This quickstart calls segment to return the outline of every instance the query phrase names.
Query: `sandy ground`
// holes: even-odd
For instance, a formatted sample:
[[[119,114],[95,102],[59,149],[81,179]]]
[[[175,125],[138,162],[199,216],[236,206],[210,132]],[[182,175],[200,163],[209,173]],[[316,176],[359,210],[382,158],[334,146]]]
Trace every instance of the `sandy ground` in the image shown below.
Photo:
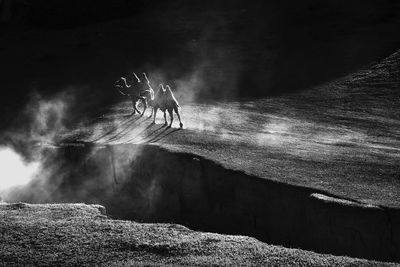
[[[320,189],[341,196],[372,204],[396,207],[400,205],[398,194],[400,187],[398,176],[400,141],[399,119],[400,112],[397,106],[399,95],[396,89],[398,82],[398,73],[388,72],[398,61],[398,53],[380,63],[342,79],[298,94],[255,100],[247,100],[206,104],[182,103],[181,113],[183,118],[184,128],[179,130],[179,123],[176,116],[172,128],[164,128],[162,113],[158,113],[156,124],[152,125],[149,111],[142,117],[138,115],[129,116],[132,109],[128,100],[104,110],[102,116],[80,124],[72,131],[63,136],[72,142],[92,142],[98,144],[114,144],[129,143],[158,145],[176,151],[187,152],[203,156],[218,162],[229,168],[239,170],[268,179]]]
[[[296,249],[289,249],[278,246],[273,246],[262,243],[253,238],[196,232],[182,226],[173,224],[141,224],[129,221],[111,220],[106,217],[104,207],[97,205],[70,204],[34,205],[20,203],[14,204],[0,204],[0,264],[7,266],[148,266],[256,266],[387,266],[395,266],[395,264],[377,262],[327,255]]]

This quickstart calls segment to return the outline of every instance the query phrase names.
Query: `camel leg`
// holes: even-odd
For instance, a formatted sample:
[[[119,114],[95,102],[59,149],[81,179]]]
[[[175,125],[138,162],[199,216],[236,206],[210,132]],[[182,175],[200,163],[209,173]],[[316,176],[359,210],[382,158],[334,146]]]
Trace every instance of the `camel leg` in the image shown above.
[[[142,99],[142,101],[144,105],[144,109],[142,113],[142,117],[144,115],[147,108],[147,103],[146,99]]]
[[[167,126],[168,124],[166,116],[166,111],[164,111],[164,119],[165,121],[164,126]]]
[[[140,115],[141,113],[138,109],[136,105],[136,103],[134,108]]]
[[[135,109],[136,104],[134,99],[132,97],[131,100],[133,108],[133,113],[130,115],[134,115],[136,112],[136,107]]]
[[[131,97],[131,99],[134,111],[133,111],[132,115],[134,115],[137,111],[140,115],[142,113],[137,109],[137,105],[138,99],[134,97]]]
[[[137,113],[142,114],[137,107],[137,102],[138,104],[139,100],[136,100],[135,106],[135,110],[136,108]]]
[[[155,124],[156,115],[158,110],[157,106],[155,109],[154,107],[154,116],[153,123],[151,124]]]
[[[168,128],[171,128],[173,120],[173,109],[168,109],[169,114],[171,119],[170,126],[169,124]]]
[[[174,110],[178,117],[180,124],[180,128],[183,128],[183,124],[181,120],[181,117],[179,113],[178,107],[174,107]]]

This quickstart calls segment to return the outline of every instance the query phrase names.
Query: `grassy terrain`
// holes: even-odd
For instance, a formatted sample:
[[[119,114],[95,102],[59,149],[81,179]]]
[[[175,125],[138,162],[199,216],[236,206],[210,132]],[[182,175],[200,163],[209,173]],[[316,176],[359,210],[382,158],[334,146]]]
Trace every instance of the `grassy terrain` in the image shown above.
[[[230,236],[208,233],[195,232],[179,225],[169,224],[142,224],[129,221],[111,220],[100,211],[104,208],[96,205],[70,204],[34,205],[21,203],[0,205],[0,256],[1,264],[9,266],[16,265],[42,265],[50,266],[61,265],[65,266],[88,265],[125,266],[136,265],[194,265],[198,266],[221,265],[274,265],[297,266],[346,266],[359,265],[368,266],[384,265],[380,263],[350,258],[324,255],[297,249],[289,249],[277,246],[270,246],[260,242],[253,238],[241,236]]]
[[[142,224],[130,221],[112,220],[106,217],[103,206],[78,204],[58,204],[34,205],[21,203],[13,204],[3,204],[0,207],[0,264],[6,266],[22,265],[27,266],[76,266],[93,265],[115,266],[182,265],[202,266],[219,265],[323,266],[395,266],[394,264],[375,262],[350,258],[319,254],[298,249],[288,249],[283,247],[267,245],[252,238],[241,236],[232,236],[209,233],[196,232],[182,226],[173,224]]]

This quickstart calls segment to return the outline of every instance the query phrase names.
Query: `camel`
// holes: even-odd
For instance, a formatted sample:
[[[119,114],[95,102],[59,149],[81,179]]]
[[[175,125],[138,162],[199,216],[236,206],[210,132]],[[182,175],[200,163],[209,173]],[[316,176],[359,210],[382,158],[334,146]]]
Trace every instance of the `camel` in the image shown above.
[[[173,111],[177,114],[180,124],[180,128],[184,127],[180,116],[179,110],[180,106],[173,93],[169,85],[166,85],[166,90],[163,85],[164,84],[160,84],[157,92],[154,96],[154,90],[150,87],[150,89],[145,91],[146,95],[145,96],[147,100],[149,105],[153,108],[152,113],[150,117],[154,114],[153,124],[155,124],[156,115],[159,108],[164,114],[165,126],[168,125],[166,115],[166,111],[168,111],[171,120],[168,128],[172,127],[173,119]]]
[[[133,85],[133,81],[131,85],[127,84],[126,78],[122,77],[114,83],[114,85],[121,94],[130,97],[133,107],[133,113],[130,115],[134,115],[137,112],[143,115],[138,109],[137,108],[137,104],[140,99],[143,103],[145,107],[144,111],[146,110],[147,106],[147,102],[145,97],[141,95],[140,91],[136,88]],[[137,78],[136,74],[135,75]]]
[[[142,74],[144,78],[141,81],[135,73],[133,73],[139,83],[139,92],[140,96],[144,98],[144,102],[143,100],[144,105],[143,116],[149,104],[152,107],[148,102],[151,102],[154,97],[154,92],[152,88],[149,80],[145,72],[142,73]],[[152,116],[154,109],[154,107],[151,112],[150,117]]]

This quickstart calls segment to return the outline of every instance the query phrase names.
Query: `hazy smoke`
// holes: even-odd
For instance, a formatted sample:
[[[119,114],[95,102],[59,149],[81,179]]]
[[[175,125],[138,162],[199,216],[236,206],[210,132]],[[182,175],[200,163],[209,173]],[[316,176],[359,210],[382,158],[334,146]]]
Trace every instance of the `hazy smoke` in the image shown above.
[[[232,52],[229,47],[214,47],[214,48],[206,49],[201,55],[196,65],[191,73],[175,81],[176,91],[176,96],[186,102],[193,102],[205,99],[212,100],[217,100],[231,99],[235,97],[238,91],[238,85],[239,65],[238,60]]]
[[[208,23],[202,30],[201,34],[183,45],[180,53],[186,55],[186,58],[179,57],[179,61],[172,55],[169,61],[160,65],[152,66],[142,66],[142,69],[148,71],[148,76],[154,87],[158,87],[159,83],[169,84],[178,100],[183,103],[220,100],[221,101],[234,98],[238,95],[238,83],[242,66],[241,62],[242,58],[240,48],[238,45],[231,42],[222,41],[221,37],[230,33],[226,26],[229,22],[224,18],[217,14],[208,14],[212,23]],[[138,65],[133,67],[137,69]]]
[[[35,180],[44,178],[49,170],[46,170],[44,164],[49,157],[53,157],[53,153],[49,153],[46,147],[53,146],[62,138],[63,133],[67,131],[66,125],[68,114],[74,101],[73,95],[67,90],[50,98],[46,99],[37,93],[33,93],[31,99],[24,110],[15,119],[15,124],[7,132],[3,133],[2,139],[4,143],[0,151],[2,168],[0,169],[3,173],[0,186],[1,193],[6,201],[11,196],[13,191],[19,187],[27,184]]]
[[[56,142],[62,133],[66,131],[66,126],[65,126],[67,118],[68,110],[74,102],[73,95],[66,92],[63,92],[48,100],[42,99],[39,95],[35,94],[31,100],[30,104],[28,105],[26,113],[30,116],[30,136],[33,140],[41,142]]]
[[[78,102],[69,89],[50,98],[45,98],[35,92],[26,107],[16,119],[16,124],[2,136],[3,144],[0,148],[0,168],[3,173],[0,185],[0,196],[3,201],[10,202],[22,201],[34,203],[53,202],[78,202],[106,204],[103,199],[111,199],[119,186],[132,177],[132,164],[142,151],[138,147],[136,151],[122,149],[122,152],[111,146],[95,146],[96,143],[109,143],[118,142],[118,137],[128,130],[125,125],[121,125],[117,117],[109,117],[109,123],[104,124],[92,132],[90,126],[87,135],[95,137],[104,136],[105,140],[93,140],[93,145],[79,143],[74,134],[78,131],[84,132],[87,125],[81,120],[70,129],[70,117],[74,117],[74,108]],[[137,201],[145,201],[150,205],[158,197],[157,177],[148,177],[149,184],[136,184],[134,189],[142,197]],[[131,131],[139,136],[145,125]],[[110,131],[110,127],[117,130],[115,141]],[[134,119],[136,117],[128,117],[128,121]]]

